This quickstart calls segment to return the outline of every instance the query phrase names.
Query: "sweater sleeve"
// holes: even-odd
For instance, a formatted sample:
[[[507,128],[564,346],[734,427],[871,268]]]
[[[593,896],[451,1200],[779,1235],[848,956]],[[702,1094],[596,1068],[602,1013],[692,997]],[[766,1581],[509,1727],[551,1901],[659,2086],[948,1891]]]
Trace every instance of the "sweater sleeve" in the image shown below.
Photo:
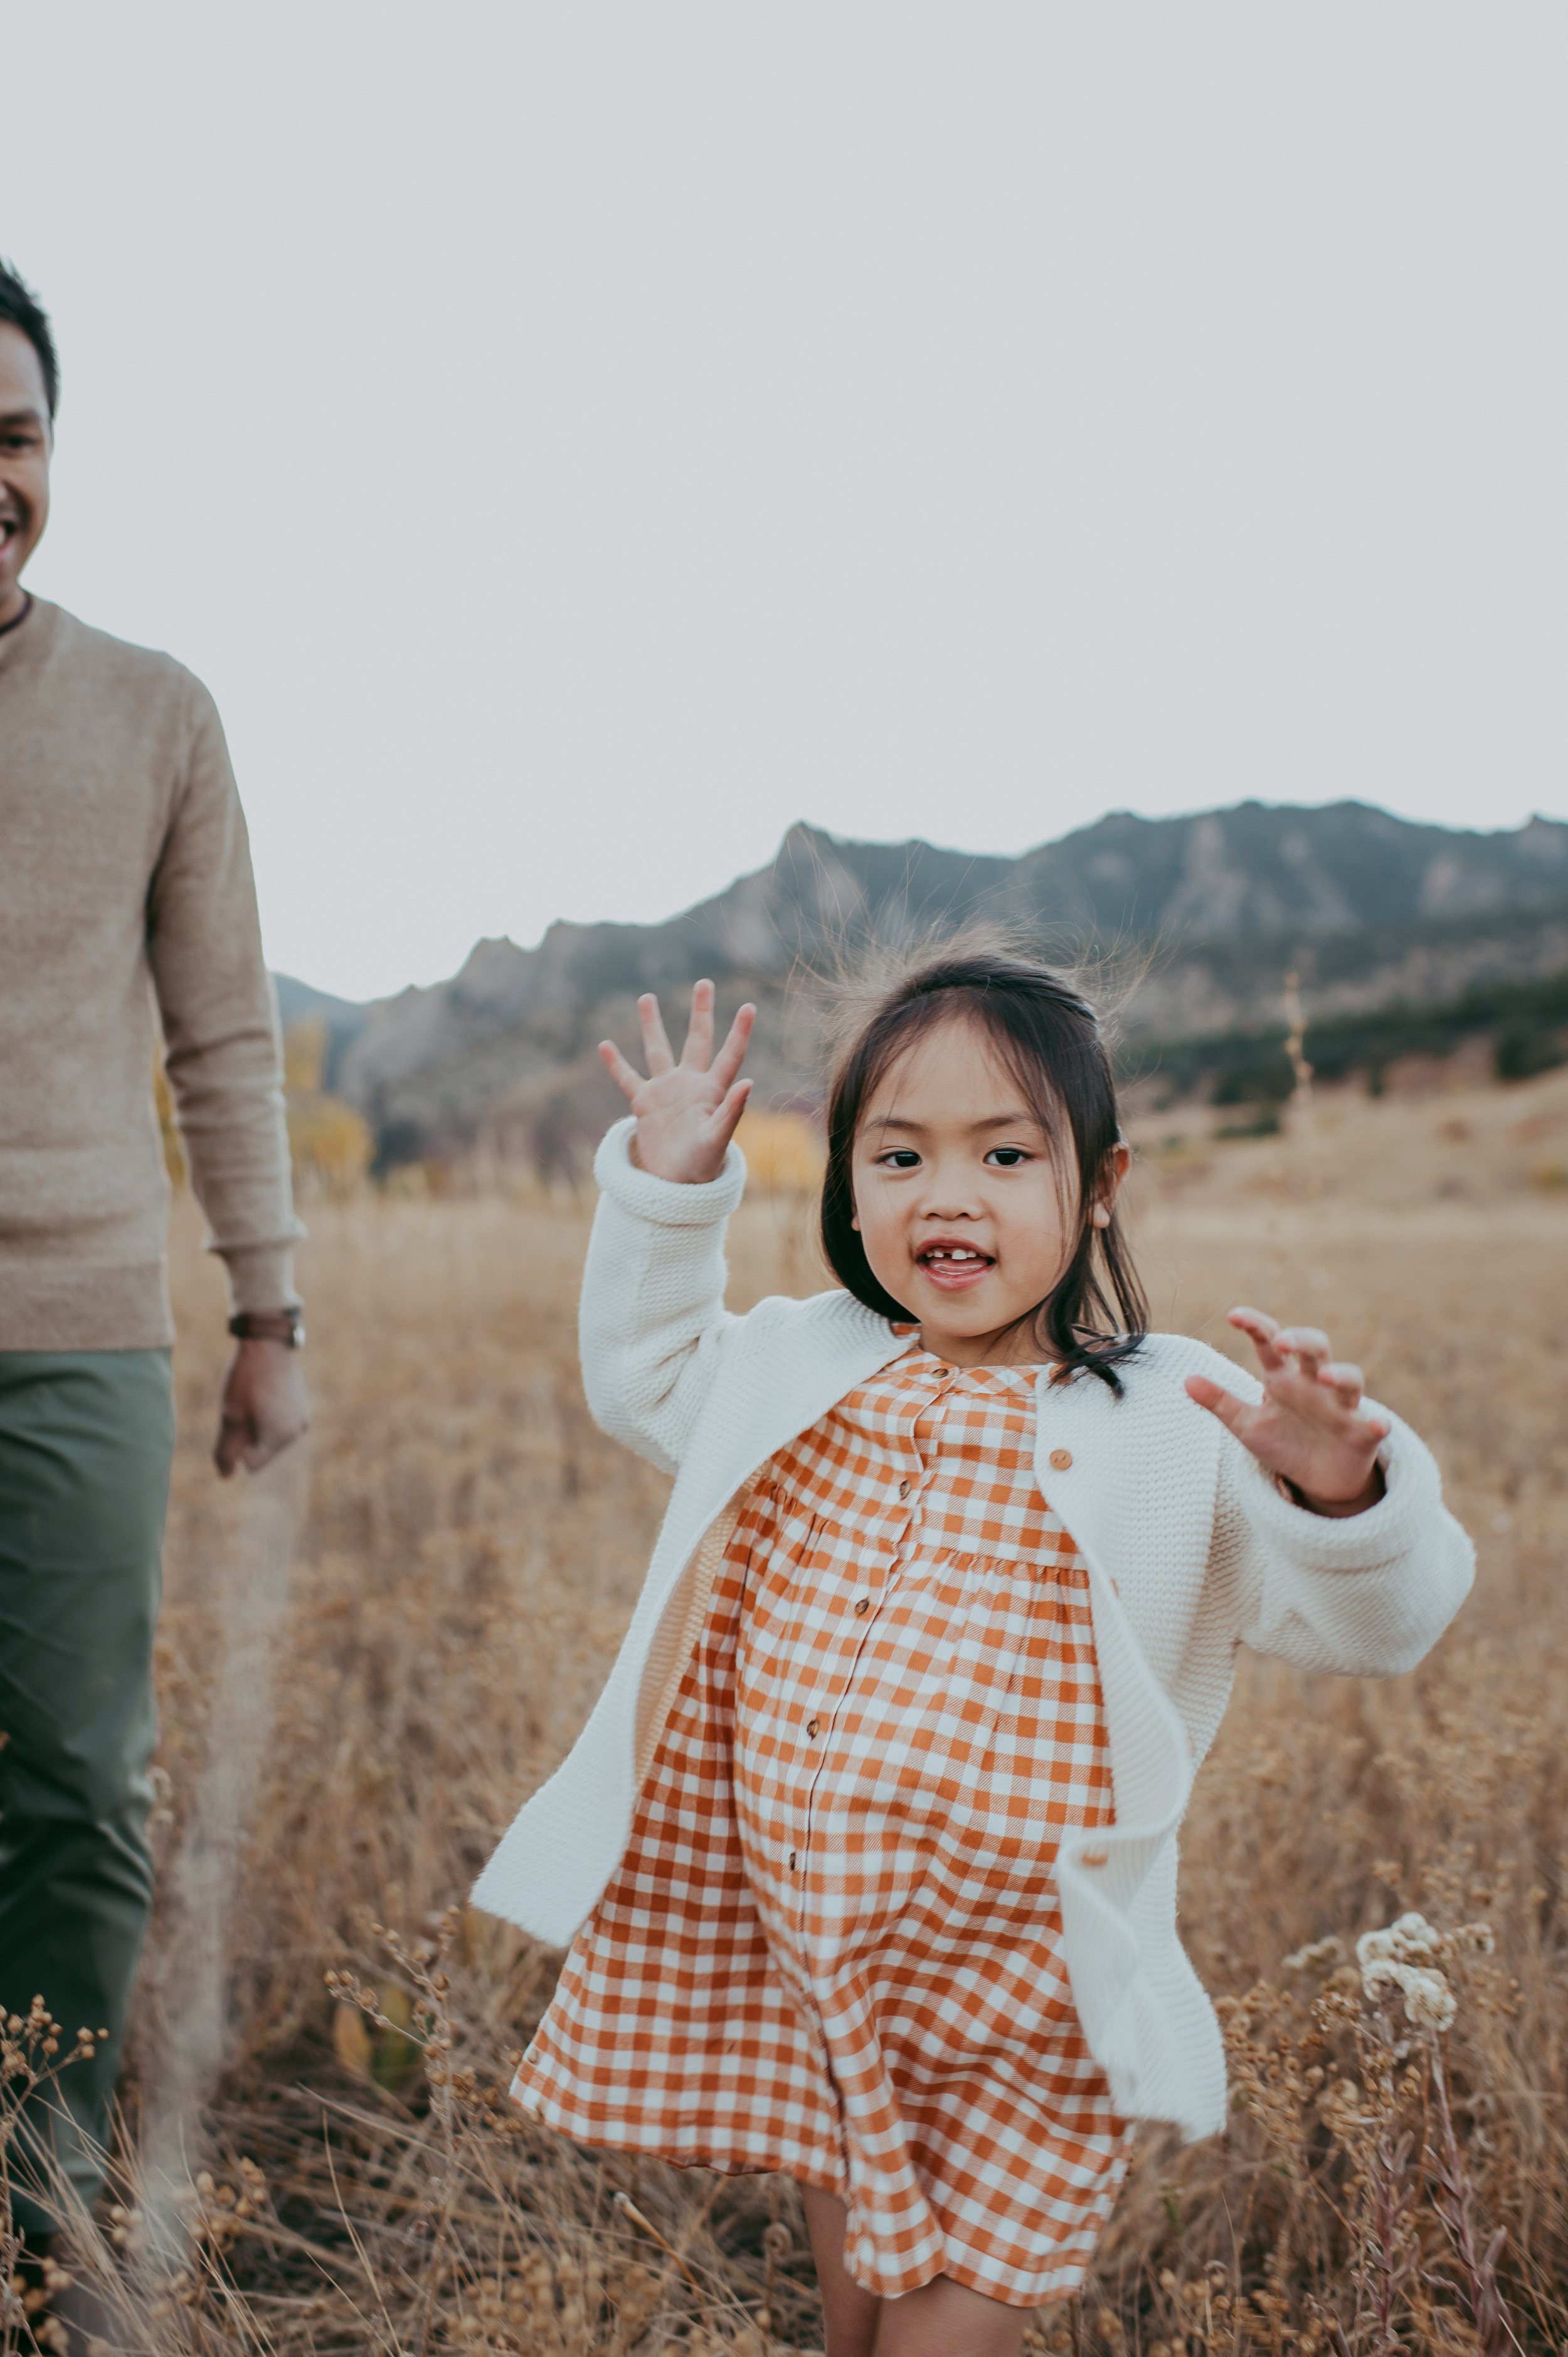
[[[193,1189],[209,1224],[209,1248],[222,1255],[235,1309],[272,1309],[294,1301],[292,1251],[301,1230],[294,1215],[276,1017],[263,956],[245,823],[217,710],[204,688],[192,680],[191,729],[186,761],[147,896],[147,951],[166,1040],[166,1067],[176,1115],[189,1163]]]
[[[744,1189],[746,1168],[741,1152],[732,1143],[721,1175],[707,1184],[679,1184],[656,1178],[631,1163],[628,1151],[635,1123],[628,1117],[610,1129],[596,1157],[595,1174],[602,1191],[585,1263],[579,1323],[583,1376],[589,1406],[601,1428],[669,1472],[681,1462],[700,1407],[715,1377],[724,1337],[740,1322],[725,1310],[725,1230]]]
[[[1253,1457],[1228,1434],[1221,1448],[1210,1575],[1229,1592],[1230,1616],[1238,1641],[1312,1671],[1366,1676],[1397,1675],[1415,1666],[1454,1619],[1474,1581],[1474,1551],[1468,1536],[1443,1504],[1439,1471],[1430,1452],[1412,1429],[1377,1403],[1367,1403],[1391,1424],[1380,1454],[1386,1487],[1381,1501],[1359,1514],[1340,1519],[1317,1515],[1286,1499]],[[1240,1397],[1259,1398],[1262,1387],[1226,1361],[1224,1380]]]

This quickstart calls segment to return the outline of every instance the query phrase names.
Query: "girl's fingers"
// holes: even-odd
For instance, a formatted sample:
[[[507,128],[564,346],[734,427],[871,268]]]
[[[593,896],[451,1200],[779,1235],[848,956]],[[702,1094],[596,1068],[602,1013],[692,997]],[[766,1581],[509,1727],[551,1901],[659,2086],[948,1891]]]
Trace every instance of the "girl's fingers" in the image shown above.
[[[688,1030],[681,1060],[682,1066],[703,1071],[707,1071],[712,1055],[714,1028],[714,987],[710,980],[700,980],[693,985]]]
[[[739,1071],[746,1055],[756,1016],[756,1007],[749,1003],[740,1007],[712,1070],[711,1079],[721,1091],[727,1091]]]
[[[1301,1328],[1281,1329],[1274,1338],[1276,1349],[1294,1359],[1302,1374],[1309,1381],[1316,1381],[1322,1367],[1330,1356],[1330,1346],[1327,1336],[1319,1329]]]
[[[657,996],[650,992],[638,999],[638,1011],[650,1077],[673,1070],[675,1061],[663,1024]]]
[[[1352,1412],[1359,1406],[1364,1387],[1362,1370],[1349,1362],[1335,1362],[1319,1367],[1317,1377],[1319,1383],[1332,1391],[1339,1405]]]
[[[1239,1424],[1247,1413],[1244,1404],[1220,1385],[1203,1376],[1191,1374],[1185,1381],[1185,1389],[1195,1403],[1215,1415],[1233,1433],[1237,1433]]]
[[[611,1076],[629,1101],[643,1085],[643,1079],[629,1063],[614,1043],[607,1039],[599,1043],[598,1052]]]
[[[1252,1341],[1264,1372],[1272,1372],[1286,1362],[1274,1346],[1275,1339],[1280,1330],[1275,1320],[1264,1313],[1245,1306],[1239,1306],[1229,1312],[1228,1322],[1249,1336]]]
[[[731,1087],[711,1117],[710,1130],[714,1144],[726,1149],[744,1112],[753,1083],[748,1079],[739,1081]]]

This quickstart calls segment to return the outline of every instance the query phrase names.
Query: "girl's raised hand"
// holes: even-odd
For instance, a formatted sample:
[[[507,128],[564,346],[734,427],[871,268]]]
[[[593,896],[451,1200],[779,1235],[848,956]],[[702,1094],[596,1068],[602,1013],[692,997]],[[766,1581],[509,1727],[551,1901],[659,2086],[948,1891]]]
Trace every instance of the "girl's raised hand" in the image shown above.
[[[703,1183],[718,1177],[750,1092],[751,1082],[737,1079],[755,1019],[755,1006],[742,1006],[717,1056],[713,1055],[714,985],[705,979],[694,985],[687,1039],[678,1063],[670,1046],[655,995],[646,994],[637,1003],[650,1074],[644,1079],[609,1040],[600,1042],[599,1054],[638,1117],[632,1152],[639,1165],[654,1176],[681,1183]]]
[[[1189,1396],[1218,1417],[1268,1471],[1290,1483],[1302,1503],[1318,1513],[1338,1517],[1358,1513],[1378,1501],[1383,1487],[1376,1453],[1391,1429],[1386,1419],[1362,1412],[1362,1372],[1352,1364],[1331,1362],[1327,1336],[1311,1328],[1281,1329],[1273,1318],[1254,1309],[1240,1307],[1230,1311],[1229,1322],[1249,1335],[1256,1350],[1263,1377],[1264,1399],[1250,1406],[1205,1376],[1188,1376],[1185,1387]]]

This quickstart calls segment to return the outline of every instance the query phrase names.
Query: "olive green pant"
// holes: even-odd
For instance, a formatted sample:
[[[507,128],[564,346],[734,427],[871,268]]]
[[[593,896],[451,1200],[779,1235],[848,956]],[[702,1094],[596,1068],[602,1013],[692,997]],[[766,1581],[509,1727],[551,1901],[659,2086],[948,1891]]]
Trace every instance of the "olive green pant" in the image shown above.
[[[94,2061],[71,2062],[27,2111],[25,2134],[5,2155],[16,2222],[29,2233],[48,2233],[57,2222],[30,2161],[44,2146],[86,2202],[98,2191],[130,1996],[152,1898],[152,1874],[145,1828],[152,1792],[147,1773],[155,1736],[152,1655],[174,1424],[168,1351],[0,1352],[0,2011],[25,2014],[37,1995],[59,2023],[68,2050],[81,2029],[109,2031]]]

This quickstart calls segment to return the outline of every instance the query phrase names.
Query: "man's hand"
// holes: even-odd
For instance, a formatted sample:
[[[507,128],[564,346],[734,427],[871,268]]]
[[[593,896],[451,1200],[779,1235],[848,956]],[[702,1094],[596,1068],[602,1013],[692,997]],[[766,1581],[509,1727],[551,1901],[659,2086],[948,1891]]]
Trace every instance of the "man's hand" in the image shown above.
[[[1288,1483],[1301,1504],[1321,1516],[1344,1517],[1361,1512],[1381,1499],[1384,1485],[1377,1455],[1391,1428],[1385,1418],[1363,1411],[1361,1370],[1352,1364],[1333,1362],[1327,1336],[1311,1328],[1281,1329],[1273,1318],[1252,1308],[1231,1310],[1229,1322],[1251,1339],[1262,1372],[1264,1398],[1257,1406],[1248,1405],[1208,1378],[1190,1375],[1184,1385],[1190,1398],[1217,1416],[1268,1471]]]
[[[283,1341],[264,1339],[241,1340],[237,1345],[224,1382],[214,1459],[220,1474],[226,1479],[242,1464],[253,1472],[262,1469],[308,1429],[308,1402],[298,1353]]]

